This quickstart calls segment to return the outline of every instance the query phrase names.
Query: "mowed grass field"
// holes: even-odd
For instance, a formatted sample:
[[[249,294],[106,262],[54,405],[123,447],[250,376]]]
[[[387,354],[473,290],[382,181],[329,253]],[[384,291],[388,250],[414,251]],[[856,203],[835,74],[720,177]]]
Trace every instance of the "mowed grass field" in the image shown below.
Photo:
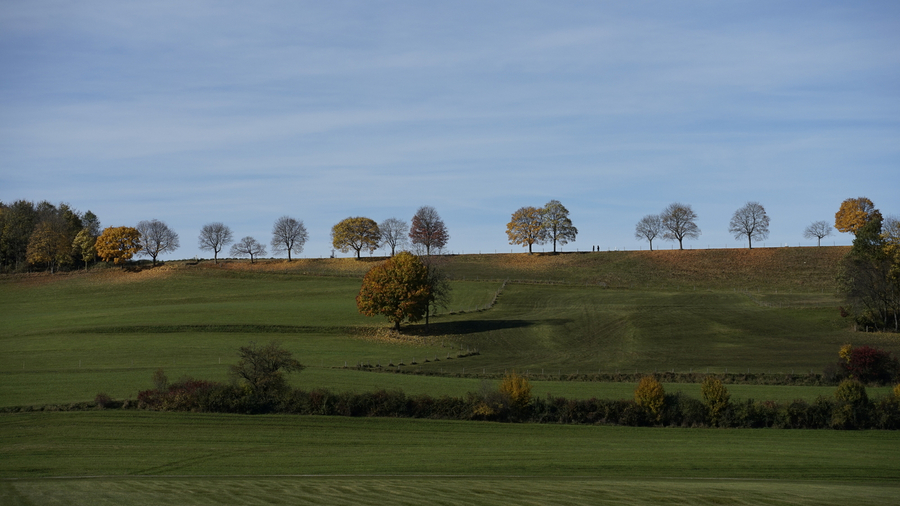
[[[482,380],[470,375],[515,370],[531,375],[537,396],[631,398],[634,384],[543,380],[574,373],[681,371],[819,372],[847,341],[900,351],[895,335],[854,333],[838,313],[833,279],[842,248],[782,248],[765,250],[622,252],[561,255],[472,255],[443,259],[453,285],[453,301],[424,333],[418,324],[398,339],[386,331],[387,321],[358,315],[354,302],[362,276],[374,262],[343,259],[187,265],[179,262],[135,272],[99,268],[86,273],[0,277],[0,407],[89,401],[100,391],[122,400],[152,386],[150,375],[161,367],[172,380],[184,376],[223,381],[240,345],[277,339],[308,367],[290,378],[294,387],[344,390],[401,389],[409,394],[458,395],[481,389]],[[560,504],[651,504],[663,502],[713,504],[893,504],[900,495],[899,439],[891,432],[643,429],[313,417],[236,416],[124,411],[10,413],[0,415],[0,504],[222,504],[381,504],[385,503]],[[832,388],[728,385],[734,397],[786,401],[832,394]],[[354,370],[357,363],[431,372],[432,376]],[[666,384],[666,389],[699,396],[699,386]],[[480,354],[458,358],[457,353],[476,349]],[[885,389],[869,389],[870,396],[886,395]]]
[[[0,444],[5,452],[0,464],[0,501],[4,504],[406,504],[574,504],[895,504],[900,488],[898,484],[900,433],[889,432],[665,429],[482,423],[397,419],[357,419],[322,417],[209,415],[205,414],[104,411],[69,413],[24,413],[0,415]]]

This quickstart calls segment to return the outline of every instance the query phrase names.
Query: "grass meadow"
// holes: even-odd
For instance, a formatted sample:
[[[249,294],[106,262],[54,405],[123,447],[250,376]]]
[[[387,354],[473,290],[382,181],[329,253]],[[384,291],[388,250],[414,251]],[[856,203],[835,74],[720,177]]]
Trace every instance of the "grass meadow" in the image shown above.
[[[457,422],[401,419],[214,415],[205,414],[101,411],[66,413],[22,413],[0,416],[0,435],[5,457],[0,463],[0,503],[9,504],[36,502],[43,504],[138,504],[170,502],[181,504],[382,504],[386,503],[561,504],[580,503],[613,504],[683,503],[716,504],[892,504],[900,492],[898,483],[900,434],[889,432],[664,429]]]
[[[362,276],[377,260],[344,259],[207,263],[170,262],[159,268],[129,271],[100,267],[84,272],[0,277],[0,407],[65,404],[91,400],[99,391],[123,400],[151,387],[150,375],[161,367],[172,380],[184,376],[223,381],[240,345],[277,339],[308,368],[290,378],[294,387],[345,390],[401,389],[408,394],[459,395],[482,388],[480,376],[516,370],[532,377],[535,396],[630,398],[635,384],[557,380],[565,375],[638,371],[790,373],[820,372],[825,364],[836,361],[838,346],[850,342],[900,351],[896,335],[853,332],[840,316],[833,281],[843,248],[771,248],[767,249],[588,253],[560,255],[478,255],[446,257],[442,266],[452,279],[453,299],[425,332],[418,324],[399,337],[389,332],[387,321],[358,315],[354,301]],[[181,504],[256,503],[367,504],[396,503],[567,504],[575,501],[612,504],[683,503],[712,504],[889,504],[900,495],[899,435],[888,432],[646,429],[447,422],[420,420],[218,415],[124,411],[0,413],[0,504],[137,504],[171,502]],[[785,401],[831,395],[832,387],[728,385],[733,397]],[[429,372],[425,375],[355,370],[357,364],[379,365],[391,371]],[[665,384],[666,389],[699,396],[699,384]],[[869,389],[870,396],[886,395],[888,388]]]

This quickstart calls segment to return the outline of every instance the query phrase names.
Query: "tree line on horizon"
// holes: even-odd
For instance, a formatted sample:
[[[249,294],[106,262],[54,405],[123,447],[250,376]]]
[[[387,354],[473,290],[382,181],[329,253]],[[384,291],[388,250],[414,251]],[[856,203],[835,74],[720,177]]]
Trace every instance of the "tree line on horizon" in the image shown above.
[[[46,201],[36,204],[22,199],[8,205],[0,202],[0,270],[21,271],[44,265],[50,272],[81,262],[88,264],[98,259],[118,264],[136,255],[150,258],[155,266],[159,255],[174,252],[180,245],[178,234],[160,220],[141,221],[136,227],[110,227],[101,232],[99,218],[89,210],[83,215],[64,202],[56,206]],[[373,252],[380,247],[390,248],[392,257],[400,249],[412,246],[414,252],[427,255],[442,253],[450,237],[446,226],[433,206],[421,206],[409,223],[393,217],[378,223],[367,217],[348,217],[333,226],[331,232],[333,251],[354,252],[359,259],[363,251]],[[542,207],[524,206],[513,213],[506,229],[509,244],[527,247],[532,254],[534,245],[552,244],[554,254],[558,246],[574,242],[578,233],[565,206],[559,200],[552,200]],[[660,213],[646,215],[635,226],[635,239],[648,241],[651,251],[656,238],[677,242],[682,250],[684,239],[698,239],[701,233],[697,224],[698,216],[689,205],[677,202],[669,205]],[[217,263],[219,254],[230,244],[230,257],[249,258],[251,262],[268,254],[265,244],[250,235],[235,242],[232,230],[222,222],[212,222],[202,226],[198,239],[200,250],[213,252],[213,260]],[[770,220],[764,207],[759,202],[749,202],[734,212],[728,229],[737,239],[746,238],[749,246],[768,237]],[[874,208],[869,198],[846,199],[836,215],[834,226],[823,220],[813,222],[804,231],[804,238],[820,240],[832,234],[833,227],[844,233],[857,229],[867,207]],[[274,254],[287,254],[288,261],[302,250],[309,237],[302,220],[283,215],[274,222],[270,244]],[[886,231],[900,229],[900,223],[896,217],[883,218]]]

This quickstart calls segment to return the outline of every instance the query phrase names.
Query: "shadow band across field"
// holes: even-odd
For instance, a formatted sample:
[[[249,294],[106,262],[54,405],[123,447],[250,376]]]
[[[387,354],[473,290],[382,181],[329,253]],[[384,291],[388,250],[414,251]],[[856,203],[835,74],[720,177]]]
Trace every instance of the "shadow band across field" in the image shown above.
[[[318,334],[347,334],[354,335],[369,331],[372,327],[346,326],[305,326],[249,324],[216,324],[196,325],[186,324],[184,325],[140,325],[88,327],[74,330],[75,333],[100,334],[150,334],[173,333],[226,333],[293,334],[313,333]],[[528,327],[535,325],[535,321],[516,319],[503,319],[499,320],[474,320],[450,322],[431,322],[427,328],[422,325],[405,328],[400,332],[421,335],[470,334]],[[563,324],[571,320],[560,319],[550,323]],[[547,323],[547,319],[540,322]]]

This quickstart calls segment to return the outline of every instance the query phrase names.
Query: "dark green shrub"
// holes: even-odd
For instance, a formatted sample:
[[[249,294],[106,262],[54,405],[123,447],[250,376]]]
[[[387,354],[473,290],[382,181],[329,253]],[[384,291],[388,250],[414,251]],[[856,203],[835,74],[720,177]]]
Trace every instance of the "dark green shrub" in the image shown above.
[[[674,395],[666,396],[666,421],[667,425],[683,427],[702,427],[708,425],[708,410],[705,404],[680,392]]]

